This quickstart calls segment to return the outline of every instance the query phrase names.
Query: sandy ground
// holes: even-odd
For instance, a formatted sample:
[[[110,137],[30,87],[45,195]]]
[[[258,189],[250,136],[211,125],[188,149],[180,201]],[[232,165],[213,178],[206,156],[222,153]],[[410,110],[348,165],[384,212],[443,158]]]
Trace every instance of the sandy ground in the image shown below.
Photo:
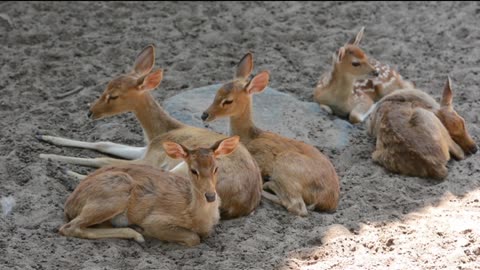
[[[448,179],[440,183],[387,173],[369,159],[375,142],[367,136],[364,124],[353,127],[348,147],[340,151],[321,143],[316,146],[331,158],[341,178],[341,200],[338,211],[333,214],[312,213],[308,218],[293,217],[279,207],[265,202],[249,217],[223,222],[215,230],[214,235],[197,247],[189,249],[152,240],[142,247],[130,241],[68,239],[56,233],[63,220],[63,203],[77,183],[60,172],[66,165],[38,160],[38,154],[44,152],[78,156],[100,156],[92,151],[56,147],[36,141],[33,134],[40,132],[91,141],[106,140],[141,146],[143,142],[140,128],[132,114],[127,114],[100,121],[91,121],[86,118],[87,107],[102,91],[106,80],[128,69],[136,53],[148,43],[157,45],[157,66],[165,68],[165,78],[154,96],[161,101],[187,90],[231,79],[233,66],[248,49],[255,52],[256,70],[267,69],[272,72],[271,87],[290,93],[301,100],[309,101],[318,78],[330,66],[330,55],[364,24],[366,31],[363,46],[371,56],[395,66],[418,86],[438,98],[448,73],[454,81],[456,110],[466,118],[470,132],[476,141],[480,141],[480,94],[478,90],[480,66],[480,5],[475,3],[132,3],[30,3],[0,2],[0,198],[13,197],[16,203],[10,214],[0,216],[0,269],[329,269],[480,269],[480,161],[477,155],[460,162],[450,162]],[[322,133],[337,118],[331,116],[319,120],[317,133]],[[62,97],[62,93],[83,86],[78,94]],[[77,171],[88,172],[88,168],[67,166]]]

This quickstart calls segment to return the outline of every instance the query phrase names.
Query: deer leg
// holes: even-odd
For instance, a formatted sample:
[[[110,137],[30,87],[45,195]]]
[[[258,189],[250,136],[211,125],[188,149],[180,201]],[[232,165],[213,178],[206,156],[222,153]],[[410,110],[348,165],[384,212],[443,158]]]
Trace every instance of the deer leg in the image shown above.
[[[283,206],[290,212],[296,215],[303,216],[307,216],[308,214],[307,208],[304,201],[302,197],[294,196],[285,191],[274,181],[265,182],[264,187],[274,192],[275,195],[263,191],[261,195],[275,203],[279,204]]]
[[[80,238],[92,239],[113,238],[133,239],[138,242],[144,242],[144,239],[142,235],[136,231],[130,228],[87,228],[97,224],[101,224],[106,222],[125,211],[126,206],[129,198],[127,197],[120,201],[115,197],[113,202],[109,203],[103,199],[99,201],[94,200],[85,205],[79,215],[60,228],[59,233],[65,236],[70,236]]]
[[[349,117],[349,121],[353,124],[359,123],[364,121],[369,115],[373,110],[374,108],[373,104],[371,100],[365,100],[355,106],[350,113]]]
[[[119,238],[124,239],[132,239],[142,244],[145,241],[142,235],[136,231],[130,228],[87,228],[75,227],[71,226],[69,227],[63,226],[60,230],[61,234],[66,236],[89,239]]]
[[[327,112],[329,114],[333,114],[333,111],[329,106],[321,104],[320,105],[319,104],[320,108]]]
[[[185,163],[187,162],[182,162],[178,164],[172,169],[168,171],[170,172],[177,175],[181,176],[188,177],[189,174],[188,173],[189,169],[187,164]]]
[[[296,215],[301,216],[307,216],[308,214],[307,208],[305,203],[301,197],[296,197],[298,198],[292,198],[289,202],[289,203],[285,205],[285,208],[290,212]]]
[[[384,92],[385,90],[382,84],[378,84],[374,86],[375,98],[373,100],[377,101],[381,99],[382,97],[386,95]]]
[[[116,156],[121,158],[128,159],[140,159],[146,151],[147,147],[136,147],[113,143],[111,142],[86,142],[59,137],[44,135],[36,135],[37,139],[46,142],[59,146],[63,146],[81,148],[95,150],[107,154]]]
[[[270,193],[264,190],[269,190],[274,192],[271,187],[271,186],[275,185],[273,182],[269,181],[270,182],[265,182],[263,185],[262,197],[266,198],[268,200],[272,201],[272,202],[277,204],[282,205],[282,203],[280,199],[274,194]]]
[[[282,203],[278,197],[277,196],[266,191],[262,191],[262,197],[263,197],[268,200],[271,201],[276,204],[282,205]]]
[[[145,235],[165,241],[179,243],[191,247],[200,244],[200,238],[198,234],[185,228],[168,226],[161,226],[150,225],[146,226],[142,226]]]
[[[103,157],[97,158],[81,158],[65,156],[58,155],[52,154],[40,154],[39,157],[43,159],[58,161],[63,163],[79,165],[98,168],[108,165],[122,165],[135,163],[141,161],[134,161]]]
[[[381,162],[382,158],[381,160],[382,155],[381,151],[377,150],[375,150],[372,154],[372,159],[373,161],[379,163],[383,163]]]
[[[453,158],[457,160],[463,160],[465,157],[464,151],[462,149],[459,145],[452,140],[451,140],[449,144],[449,151]]]
[[[87,175],[83,175],[78,173],[71,170],[66,170],[64,171],[66,175],[77,179],[78,180],[82,180],[87,177],[85,176]]]

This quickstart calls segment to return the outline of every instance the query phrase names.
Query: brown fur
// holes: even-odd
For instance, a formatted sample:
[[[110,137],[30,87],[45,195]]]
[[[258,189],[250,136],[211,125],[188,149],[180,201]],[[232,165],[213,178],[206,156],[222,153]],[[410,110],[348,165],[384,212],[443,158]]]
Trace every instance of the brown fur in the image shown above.
[[[371,106],[382,97],[397,89],[407,88],[413,86],[411,83],[404,81],[398,72],[383,64],[373,59],[369,59],[362,49],[358,47],[363,35],[364,28],[362,28],[355,38],[351,39],[347,44],[339,49],[338,54],[333,56],[333,67],[331,71],[322,77],[314,91],[314,100],[321,105],[327,107],[332,113],[341,117],[347,117],[351,123],[355,123],[362,122],[366,117]],[[374,78],[368,78],[366,77],[373,74],[378,71],[378,75]],[[359,63],[359,66],[353,66],[354,62]]]
[[[370,62],[380,74],[375,78],[357,80],[354,84],[354,92],[360,91],[368,95],[375,102],[379,101],[380,99],[398,89],[413,88],[415,87],[414,84],[408,81],[404,80],[400,74],[395,70],[388,65],[381,63],[374,59],[369,59]]]
[[[220,199],[216,199],[211,202],[207,201],[207,195],[215,195],[215,189],[217,169],[215,158],[220,155],[231,153],[238,143],[238,136],[224,140],[208,149],[203,148],[192,150],[178,144],[166,142],[164,146],[168,154],[175,158],[183,158],[194,173],[190,173],[190,179],[167,172],[162,171],[147,165],[127,165],[101,168],[91,174],[79,184],[67,200],[65,206],[65,216],[69,222],[60,228],[60,233],[66,236],[94,239],[105,238],[125,238],[143,242],[143,235],[167,241],[177,242],[190,246],[200,244],[200,238],[208,236],[214,225],[218,223]],[[106,223],[123,228],[91,228],[92,226]],[[226,152],[217,154],[218,148],[228,148]],[[141,234],[129,227],[141,227]],[[233,141],[229,146],[225,147],[224,141]]]
[[[163,141],[176,141],[190,148],[195,148],[210,144],[227,137],[206,129],[189,126],[179,122],[168,115],[154,99],[149,92],[154,89],[160,84],[163,75],[162,70],[152,71],[155,58],[154,46],[148,46],[138,55],[133,71],[115,78],[110,82],[102,95],[90,108],[90,114],[93,119],[98,119],[126,112],[133,112],[142,125],[148,146],[146,153],[140,160],[131,161],[109,158],[99,158],[92,160],[93,166],[132,164],[147,164],[159,168],[171,169],[180,162],[168,158],[162,149]],[[259,167],[246,148],[241,144],[233,154],[219,159],[219,180],[217,184],[217,191],[222,199],[221,212],[222,218],[234,218],[250,214],[259,204],[261,199],[262,181]],[[61,161],[65,158],[56,158]]]
[[[451,105],[451,94],[443,97],[441,105],[424,92],[414,89],[405,89],[396,91],[382,99],[370,116],[368,123],[369,133],[377,138],[376,149],[372,156],[373,160],[393,172],[407,175],[439,179],[445,178],[448,172],[446,166],[451,154],[457,159],[464,159],[464,153],[475,153],[477,148],[467,131],[464,124],[464,120],[454,111]],[[449,80],[443,93],[451,93],[451,88]],[[445,103],[448,99],[450,102]],[[452,136],[457,133],[456,137]]]
[[[313,209],[321,211],[333,211],[337,208],[339,197],[339,179],[331,162],[313,146],[269,132],[261,130],[254,125],[252,119],[252,99],[251,94],[262,91],[268,83],[268,73],[264,71],[247,83],[247,79],[253,68],[253,56],[249,53],[240,62],[236,74],[236,78],[219,89],[212,104],[204,113],[208,117],[203,120],[211,121],[217,118],[229,116],[231,125],[231,133],[239,136],[250,152],[254,156],[262,171],[262,175],[272,180],[264,183],[264,189],[273,191],[275,195],[264,191],[264,197],[284,206],[289,211],[298,215],[307,215],[307,207]]]
[[[338,56],[334,57],[333,69],[329,76],[323,77],[314,92],[314,100],[319,104],[328,106],[332,110],[333,114],[343,117],[348,117],[350,122],[355,123],[362,122],[367,112],[373,103],[373,99],[361,91],[354,91],[354,84],[355,80],[360,79],[373,74],[376,72],[375,68],[371,65],[368,59],[361,49],[353,45],[348,45],[339,50]],[[353,66],[352,63],[360,63],[358,67]],[[358,59],[355,55],[363,57]]]
[[[362,91],[368,95],[376,102],[385,96],[398,89],[410,88],[414,88],[416,86],[414,84],[408,81],[404,80],[400,74],[396,70],[392,68],[388,65],[382,63],[374,59],[370,58],[370,62],[375,68],[379,74],[376,78],[364,79],[357,80],[354,85],[354,91]],[[363,39],[365,27],[362,27],[355,37],[351,39],[348,43],[357,46],[359,46],[362,39]]]

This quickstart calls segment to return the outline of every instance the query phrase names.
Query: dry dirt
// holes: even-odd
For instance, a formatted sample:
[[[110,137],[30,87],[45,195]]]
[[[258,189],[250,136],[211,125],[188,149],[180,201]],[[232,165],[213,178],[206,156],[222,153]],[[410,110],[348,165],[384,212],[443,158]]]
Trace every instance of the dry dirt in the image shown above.
[[[150,239],[144,248],[132,241],[71,239],[58,235],[57,230],[63,222],[63,203],[78,182],[61,173],[67,167],[85,173],[91,169],[38,160],[39,153],[54,153],[75,156],[100,156],[95,152],[57,147],[37,141],[33,135],[38,132],[91,141],[106,140],[138,146],[143,144],[141,128],[131,113],[99,121],[89,121],[86,116],[88,105],[101,93],[106,80],[129,69],[137,52],[151,42],[157,46],[157,66],[165,68],[165,79],[154,95],[160,102],[181,92],[230,79],[234,65],[247,50],[255,52],[256,71],[267,69],[272,73],[270,86],[305,101],[311,101],[313,89],[319,76],[330,67],[330,55],[362,26],[367,26],[362,45],[369,55],[398,68],[402,74],[438,99],[446,76],[451,75],[454,85],[456,110],[464,117],[475,140],[480,142],[480,75],[480,5],[474,2],[450,3],[300,3],[294,2],[226,3],[43,3],[0,2],[0,198],[12,197],[16,203],[11,213],[0,216],[0,269],[389,269],[480,269],[480,163],[478,154],[460,162],[449,162],[449,177],[441,183],[390,174],[369,159],[375,142],[366,135],[365,125],[353,126],[347,146],[342,151],[321,143],[315,145],[331,158],[341,178],[341,202],[335,214],[312,213],[307,219],[290,215],[282,208],[264,201],[252,216],[223,222],[215,229],[214,235],[197,247],[191,249]],[[330,116],[319,120],[317,133],[323,133],[337,117]],[[79,93],[63,97],[64,93],[82,86]]]

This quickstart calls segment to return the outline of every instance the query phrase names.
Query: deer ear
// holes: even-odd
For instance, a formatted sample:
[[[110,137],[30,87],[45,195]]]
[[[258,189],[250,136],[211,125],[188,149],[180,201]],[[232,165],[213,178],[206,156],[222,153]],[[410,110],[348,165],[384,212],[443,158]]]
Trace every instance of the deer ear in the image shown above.
[[[253,70],[253,54],[249,51],[240,61],[237,66],[237,69],[235,74],[235,78],[246,79],[249,77]]]
[[[450,77],[448,77],[444,88],[443,95],[441,101],[441,106],[453,107],[452,106],[453,94],[452,89]]]
[[[217,157],[231,154],[236,148],[239,142],[240,138],[239,136],[234,136],[219,141],[214,144],[211,148],[214,153],[215,157]]]
[[[263,91],[265,89],[269,82],[269,72],[267,71],[263,71],[258,74],[247,84],[246,89],[246,90],[248,94],[259,93]]]
[[[166,153],[170,158],[177,159],[183,158],[184,159],[188,157],[189,150],[184,146],[183,145],[168,141],[163,143],[163,147]]]
[[[144,91],[146,91],[154,89],[158,86],[163,78],[163,70],[161,69],[157,69],[151,73],[139,79],[138,80],[138,85],[139,90]]]
[[[338,50],[337,59],[337,63],[341,62],[343,59],[345,55],[345,49],[346,48],[342,47]]]
[[[357,46],[359,46],[360,43],[363,38],[365,27],[362,27],[355,37],[351,39],[347,42],[347,44],[351,44]]]
[[[149,73],[152,69],[154,65],[155,59],[155,49],[153,45],[150,45],[145,48],[142,51],[137,57],[135,61],[134,67],[134,71],[137,75],[142,76],[143,76]]]
[[[337,63],[337,54],[336,53],[332,53],[332,61],[331,59],[332,63],[332,67],[333,66]]]

